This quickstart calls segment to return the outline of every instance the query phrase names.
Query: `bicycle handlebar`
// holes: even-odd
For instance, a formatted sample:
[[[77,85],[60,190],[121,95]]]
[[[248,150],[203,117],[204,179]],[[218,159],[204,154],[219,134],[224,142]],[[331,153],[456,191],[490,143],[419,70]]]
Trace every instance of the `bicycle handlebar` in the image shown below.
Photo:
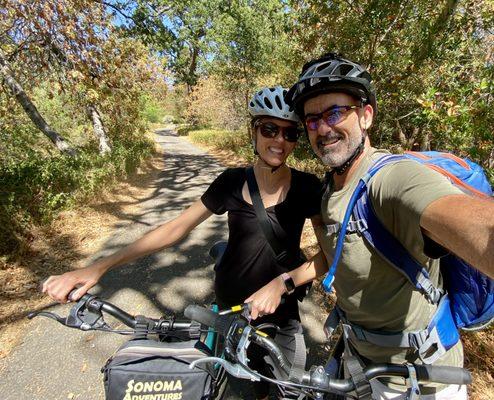
[[[168,334],[172,332],[183,334],[187,334],[190,339],[196,339],[200,337],[201,331],[201,325],[196,321],[181,321],[174,318],[164,319],[165,318],[155,319],[139,315],[135,316],[128,313],[109,302],[101,299],[94,295],[88,294],[84,294],[71,309],[69,315],[65,318],[51,312],[41,311],[28,314],[29,319],[39,315],[51,318],[68,327],[84,330],[101,330],[124,334],[133,333],[126,331],[120,331],[112,328],[104,321],[103,312],[110,315],[130,328],[137,332],[157,334]]]
[[[39,314],[56,320],[66,326],[83,330],[102,330],[123,333],[108,326],[104,320],[102,312],[109,314],[137,332],[144,328],[144,333],[167,334],[173,332],[185,334],[191,339],[201,337],[201,324],[211,328],[225,337],[225,353],[233,362],[214,357],[196,361],[190,365],[205,362],[220,362],[233,376],[255,380],[263,379],[303,391],[308,390],[331,393],[348,393],[356,388],[352,379],[332,379],[324,372],[324,368],[319,366],[299,374],[298,382],[277,380],[265,377],[247,367],[248,358],[245,351],[251,342],[266,349],[275,363],[289,376],[292,367],[274,340],[264,333],[249,325],[246,319],[234,312],[250,308],[247,304],[217,313],[209,309],[195,305],[189,305],[184,311],[184,315],[192,321],[177,321],[173,318],[169,319],[154,319],[142,316],[133,316],[116,306],[93,295],[85,294],[72,308],[66,319],[49,312],[37,312],[29,314],[29,319]],[[443,366],[380,364],[372,364],[363,369],[363,373],[367,380],[382,377],[396,376],[408,378],[411,370],[415,369],[416,381],[450,384],[471,384],[471,374],[462,368]]]
[[[184,316],[192,320],[196,321],[213,329],[224,336],[226,336],[230,327],[227,322],[232,319],[225,315],[221,315],[203,307],[196,305],[188,305],[184,311]]]
[[[417,365],[413,365],[416,372],[417,380],[421,382],[431,382],[447,384],[470,384],[472,379],[470,372],[462,368],[445,366]],[[199,322],[210,327],[226,337],[231,333],[229,332],[233,321],[229,316],[216,314],[211,311],[196,305],[190,305],[185,309],[184,314],[186,317]],[[325,392],[349,392],[355,389],[354,382],[350,379],[331,379],[326,375],[320,376],[316,379],[312,376],[310,372],[304,372],[302,380],[303,385],[295,385],[303,388],[314,389]],[[374,364],[364,368],[363,372],[367,380],[382,377],[397,376],[405,378],[409,378],[410,371],[408,365],[384,364]],[[259,335],[253,328],[249,331],[249,337],[245,342],[252,341],[260,345],[270,353],[272,360],[278,364],[288,374],[290,370],[291,366],[282,365],[287,361],[275,341],[268,337]],[[284,382],[288,385],[293,384],[290,382]]]

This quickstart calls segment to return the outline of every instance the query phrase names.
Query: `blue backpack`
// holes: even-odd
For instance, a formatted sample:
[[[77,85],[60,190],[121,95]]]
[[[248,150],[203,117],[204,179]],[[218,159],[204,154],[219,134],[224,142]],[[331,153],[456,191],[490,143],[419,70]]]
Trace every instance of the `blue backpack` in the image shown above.
[[[371,179],[383,166],[403,160],[415,160],[443,174],[454,184],[466,192],[487,198],[493,195],[492,189],[481,167],[467,159],[462,159],[451,154],[431,151],[429,152],[410,152],[400,155],[388,155],[377,160],[360,180],[350,199],[338,236],[334,259],[328,273],[323,282],[323,286],[326,291],[330,290],[342,251],[344,239],[350,223],[378,253],[407,278],[416,289],[423,293],[431,303],[438,304],[437,310],[429,324],[423,331],[398,333],[367,330],[343,319],[350,333],[359,340],[363,340],[381,346],[392,347],[415,348],[423,362],[431,364],[459,341],[458,327],[465,330],[476,330],[484,328],[494,320],[494,281],[451,253],[441,259],[441,271],[443,278],[445,291],[434,286],[430,280],[427,270],[412,257],[404,247],[383,225],[378,219],[369,203],[367,190]]]

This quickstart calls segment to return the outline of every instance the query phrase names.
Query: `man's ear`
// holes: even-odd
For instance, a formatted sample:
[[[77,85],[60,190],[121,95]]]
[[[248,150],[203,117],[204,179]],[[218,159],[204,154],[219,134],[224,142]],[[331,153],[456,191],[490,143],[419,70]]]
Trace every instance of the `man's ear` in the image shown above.
[[[373,107],[369,104],[366,104],[363,109],[364,110],[363,117],[363,125],[364,129],[368,129],[372,126],[374,113]]]

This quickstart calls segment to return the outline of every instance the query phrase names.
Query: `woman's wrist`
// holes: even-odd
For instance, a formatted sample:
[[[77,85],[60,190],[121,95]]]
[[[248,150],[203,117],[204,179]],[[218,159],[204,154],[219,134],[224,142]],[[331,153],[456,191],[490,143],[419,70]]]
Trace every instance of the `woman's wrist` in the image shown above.
[[[109,262],[109,260],[105,258],[98,260],[89,266],[87,267],[90,268],[101,276],[103,275],[111,269],[114,265],[114,263]]]
[[[296,287],[294,282],[291,276],[287,273],[282,273],[279,277],[279,278],[281,282],[282,290],[283,290],[282,295],[284,294],[288,294],[288,295],[292,294],[295,290]]]

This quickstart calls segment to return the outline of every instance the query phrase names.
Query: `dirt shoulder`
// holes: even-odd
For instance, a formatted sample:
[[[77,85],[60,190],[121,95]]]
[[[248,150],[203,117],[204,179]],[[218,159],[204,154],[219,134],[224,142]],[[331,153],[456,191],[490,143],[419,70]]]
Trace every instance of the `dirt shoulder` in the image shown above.
[[[157,149],[158,153],[149,160],[127,179],[112,185],[87,204],[82,204],[73,209],[61,212],[53,223],[44,227],[32,227],[31,232],[32,239],[20,253],[16,262],[10,263],[0,260],[0,358],[5,357],[23,339],[23,331],[28,322],[26,317],[28,312],[45,307],[52,302],[46,297],[39,293],[39,284],[51,274],[58,274],[83,266],[86,259],[91,255],[99,251],[114,231],[123,214],[132,214],[139,210],[141,200],[146,198],[153,190],[152,182],[156,181],[163,168],[163,152]]]

